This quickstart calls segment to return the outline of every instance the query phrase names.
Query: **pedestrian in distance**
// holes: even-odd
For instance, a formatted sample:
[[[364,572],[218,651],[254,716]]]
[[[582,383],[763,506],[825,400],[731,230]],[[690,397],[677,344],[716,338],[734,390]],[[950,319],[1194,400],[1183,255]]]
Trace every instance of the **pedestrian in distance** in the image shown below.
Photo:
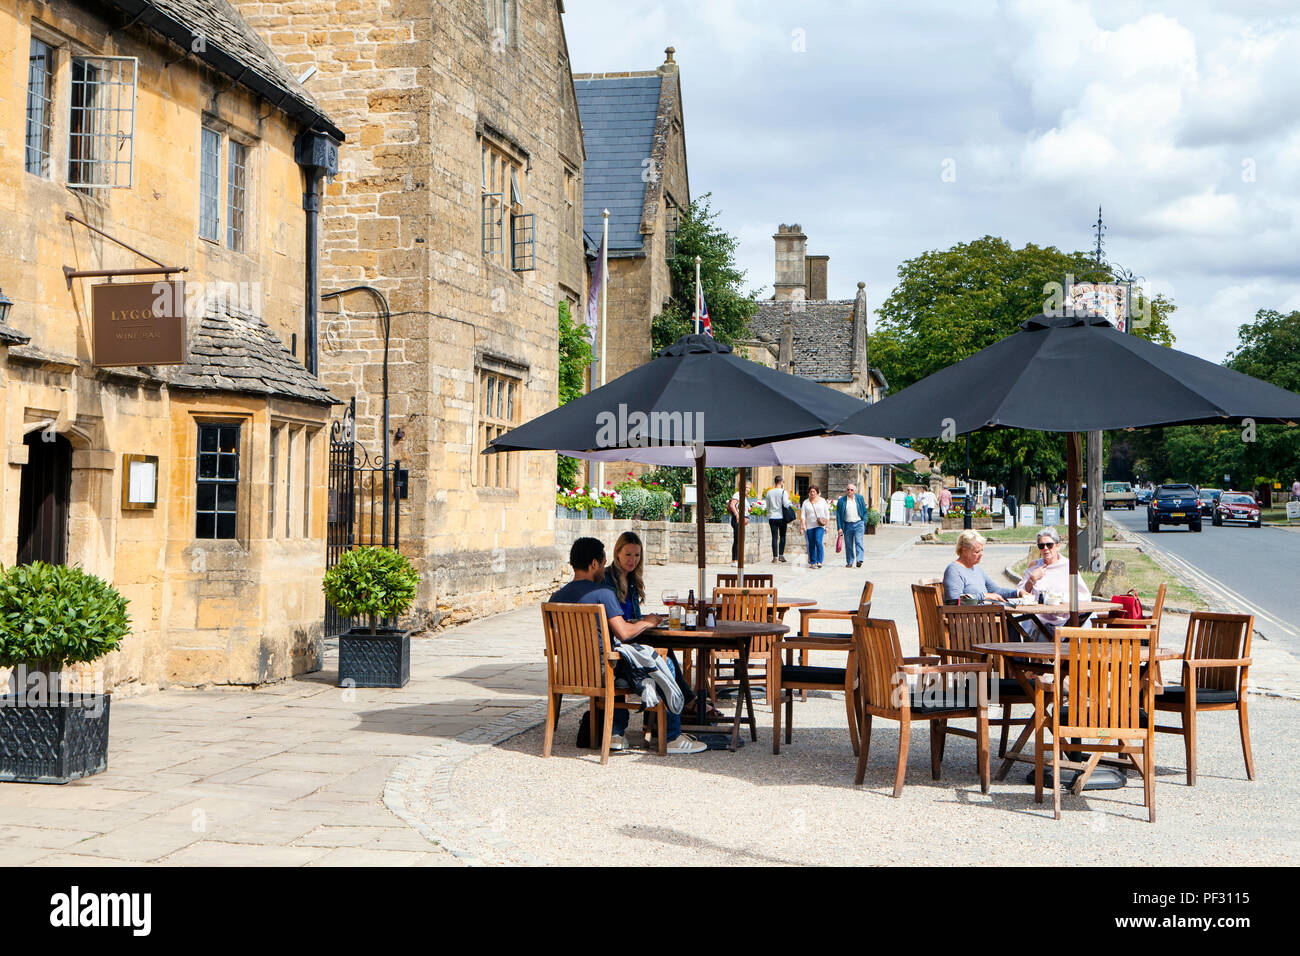
[[[793,502],[783,486],[783,477],[777,476],[774,482],[774,487],[768,490],[764,497],[764,501],[771,534],[773,562],[785,562],[785,553],[787,527],[791,519],[787,516],[787,507],[793,515]]]
[[[821,497],[818,486],[814,485],[808,489],[808,494],[800,509],[800,528],[807,542],[809,568],[822,568],[824,561],[824,535],[829,522],[829,506],[826,500]]]
[[[905,524],[910,527],[912,523],[913,512],[916,505],[916,501],[912,492],[908,491],[905,496],[904,505]]]
[[[855,484],[849,483],[845,494],[836,502],[836,516],[837,526],[844,536],[846,567],[862,567],[864,556],[864,535],[866,507],[863,497],[857,493]]]
[[[938,498],[940,518],[946,516],[951,509],[952,503],[952,495],[950,489],[945,486],[941,488]]]
[[[935,511],[938,507],[938,500],[933,491],[927,488],[921,495],[920,504],[923,514],[923,519],[926,524],[933,523]]]
[[[738,528],[740,520],[747,520],[748,505],[747,500],[748,484],[745,484],[728,500],[727,509],[733,534],[731,553],[731,561],[735,563],[738,559]]]

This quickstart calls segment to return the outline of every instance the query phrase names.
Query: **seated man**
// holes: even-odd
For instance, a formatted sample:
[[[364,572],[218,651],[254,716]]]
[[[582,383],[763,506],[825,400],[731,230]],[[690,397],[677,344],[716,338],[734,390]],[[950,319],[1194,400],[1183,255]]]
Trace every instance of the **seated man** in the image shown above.
[[[550,603],[603,604],[614,643],[634,642],[637,636],[660,623],[660,615],[646,615],[636,622],[628,621],[614,591],[604,584],[606,554],[602,542],[595,538],[583,537],[574,541],[570,551],[570,564],[574,572],[574,579],[551,596]],[[670,711],[666,714],[667,754],[694,754],[708,749],[705,744],[681,732],[681,716]],[[613,726],[610,751],[626,750],[625,732],[630,716],[630,711],[616,708],[613,718]],[[680,682],[681,676],[674,667],[674,671]]]

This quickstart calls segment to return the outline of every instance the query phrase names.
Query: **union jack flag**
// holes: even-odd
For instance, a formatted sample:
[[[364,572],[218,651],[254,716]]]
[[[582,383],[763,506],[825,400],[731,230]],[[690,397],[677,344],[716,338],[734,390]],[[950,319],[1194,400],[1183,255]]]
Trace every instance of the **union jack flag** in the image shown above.
[[[696,310],[698,318],[700,332],[707,334],[711,337],[713,336],[710,318],[704,297],[702,288],[697,291],[697,297]]]

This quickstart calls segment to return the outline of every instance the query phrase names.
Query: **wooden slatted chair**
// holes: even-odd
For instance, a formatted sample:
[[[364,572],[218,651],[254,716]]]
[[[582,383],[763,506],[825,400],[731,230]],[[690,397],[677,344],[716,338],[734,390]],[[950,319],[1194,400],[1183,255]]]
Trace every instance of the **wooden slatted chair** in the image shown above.
[[[776,696],[770,698],[773,716],[773,754],[780,754],[782,705],[785,710],[785,743],[792,743],[794,691],[827,690],[844,692],[852,748],[855,755],[859,752],[860,701],[857,686],[857,671],[852,635],[831,633],[809,638],[805,635],[778,637],[771,644],[768,671],[772,685],[776,688]],[[810,666],[806,663],[808,650],[836,651],[847,655],[844,667]],[[791,658],[794,650],[799,650],[804,660],[800,665],[782,661],[782,654]]]
[[[1082,771],[1074,781],[1073,792],[1078,793],[1104,753],[1125,755],[1143,777],[1145,802],[1151,823],[1155,821],[1154,794],[1154,685],[1147,677],[1154,662],[1154,632],[1148,629],[1060,627],[1051,680],[1042,677],[1035,680],[1035,706],[1040,714],[1046,704],[1051,703],[1050,725],[1055,818],[1060,820],[1062,745],[1072,752],[1091,753],[1086,765],[1066,764]],[[1042,803],[1046,726],[1040,726],[1035,739],[1035,801]],[[1066,688],[1065,700],[1061,699],[1060,688]]]
[[[945,662],[988,661],[988,654],[974,650],[976,644],[1005,642],[1010,640],[1007,631],[1005,611],[998,605],[978,605],[968,606],[946,605],[938,609],[940,641],[939,646],[926,648],[923,652],[941,657]],[[1032,718],[1011,718],[1011,706],[1015,704],[1031,705],[1033,700],[1015,678],[1003,676],[998,659],[998,672],[993,675],[997,689],[990,702],[1001,705],[999,758],[1005,756],[1010,726],[1028,724]],[[959,735],[969,736],[971,731],[949,730]]]
[[[596,749],[597,724],[600,720],[600,737],[601,765],[608,762],[614,709],[639,709],[640,704],[629,704],[626,699],[628,691],[616,688],[613,667],[620,655],[612,647],[604,605],[544,603],[542,607],[547,673],[547,720],[544,734],[543,757],[551,756],[555,728],[565,693],[590,698],[592,749]],[[666,755],[666,706],[662,701],[653,709],[657,714],[657,733],[658,753]]]
[[[1155,710],[1182,714],[1181,727],[1155,726],[1157,732],[1179,734],[1184,737],[1187,765],[1187,784],[1192,787],[1196,782],[1196,714],[1202,711],[1236,711],[1248,779],[1254,780],[1254,772],[1247,713],[1247,682],[1253,632],[1253,615],[1195,612],[1190,617],[1182,664],[1181,684],[1165,685],[1155,700]]]
[[[942,664],[937,656],[903,658],[895,621],[854,617],[852,624],[861,703],[860,746],[854,785],[863,783],[869,752],[872,717],[880,717],[900,722],[898,757],[893,796],[901,795],[906,769],[911,722],[923,720],[931,723],[931,773],[938,781],[947,720],[972,717],[976,719],[977,762],[982,791],[988,793],[990,776],[987,709],[987,689],[991,666],[985,663]],[[945,679],[940,692],[910,686],[908,677],[924,679],[934,675]]]
[[[851,644],[851,618],[858,615],[869,618],[874,588],[873,582],[865,581],[861,592],[858,607],[854,609],[828,609],[817,607],[804,607],[798,609],[800,614],[799,640],[809,640],[813,641],[826,640],[835,643],[841,641]],[[813,631],[813,621],[841,620],[850,624],[850,630],[842,632],[824,631]],[[809,662],[808,651],[813,648],[800,648],[800,667],[807,667]],[[819,687],[801,688],[801,699],[806,700],[806,689],[824,689]],[[787,654],[787,666],[789,666],[791,654]],[[793,650],[793,645],[787,640],[787,646]],[[789,738],[787,729],[787,743]]]
[[[717,573],[715,588],[727,587],[767,588],[774,587],[774,575],[770,573],[745,573],[742,581],[738,584],[738,573]]]
[[[941,620],[939,616],[939,608],[943,606],[942,581],[928,580],[911,586],[916,614],[919,640],[919,650],[921,655],[933,655],[936,650],[944,646]]]
[[[715,588],[713,598],[717,620],[755,622],[776,622],[775,604],[777,593],[776,588]],[[769,636],[756,636],[751,639],[749,659],[749,673],[751,682],[760,677],[766,685],[766,699],[770,705],[776,700],[776,693],[768,663],[773,638]],[[734,651],[713,651],[710,656],[711,662],[708,678],[711,698],[716,699],[717,684],[739,683],[730,675],[721,672],[725,669],[733,670],[737,656]]]

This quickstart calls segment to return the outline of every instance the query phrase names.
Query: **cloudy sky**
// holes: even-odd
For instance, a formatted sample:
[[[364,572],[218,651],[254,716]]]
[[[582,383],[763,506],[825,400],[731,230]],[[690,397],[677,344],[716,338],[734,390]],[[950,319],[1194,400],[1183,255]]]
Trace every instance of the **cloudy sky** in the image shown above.
[[[654,69],[672,44],[681,69],[692,195],[711,191],[724,228],[740,240],[739,260],[753,286],[771,294],[774,231],[779,223],[802,223],[810,254],[829,254],[830,297],[849,299],[862,279],[874,310],[890,292],[901,260],[988,234],[1065,249],[1091,249],[1098,204],[1104,208],[1106,255],[1175,300],[1177,347],[1219,362],[1236,343],[1236,329],[1260,308],[1300,309],[1300,7],[1291,0],[1165,0],[911,0],[907,3],[741,0],[566,0],[566,30],[574,71]]]

